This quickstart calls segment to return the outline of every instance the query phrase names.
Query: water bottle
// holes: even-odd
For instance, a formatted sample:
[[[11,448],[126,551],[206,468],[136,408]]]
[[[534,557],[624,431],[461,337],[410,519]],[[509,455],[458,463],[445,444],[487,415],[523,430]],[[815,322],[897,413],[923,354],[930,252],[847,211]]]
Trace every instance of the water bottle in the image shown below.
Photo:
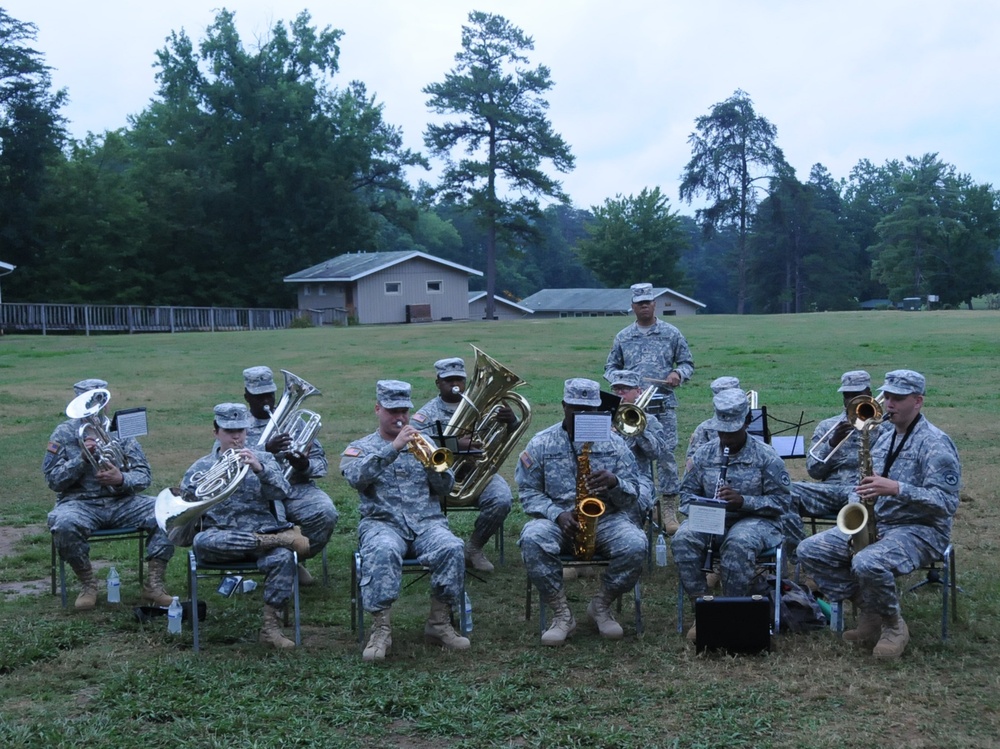
[[[830,628],[836,632],[841,621],[843,602],[841,601],[830,602],[831,615],[830,618]]]
[[[174,596],[168,609],[167,614],[167,630],[169,634],[181,634],[181,629],[183,610],[178,597]]]
[[[660,533],[657,540],[655,548],[655,557],[656,565],[662,567],[667,566],[667,547],[664,535]]]
[[[120,603],[120,578],[115,567],[113,565],[108,573],[107,584],[107,602],[115,604]]]
[[[464,598],[464,612],[466,632],[471,632],[473,628],[473,606],[469,595],[466,591]]]
[[[257,582],[251,579],[244,579],[241,584],[241,593],[249,593],[257,588]]]

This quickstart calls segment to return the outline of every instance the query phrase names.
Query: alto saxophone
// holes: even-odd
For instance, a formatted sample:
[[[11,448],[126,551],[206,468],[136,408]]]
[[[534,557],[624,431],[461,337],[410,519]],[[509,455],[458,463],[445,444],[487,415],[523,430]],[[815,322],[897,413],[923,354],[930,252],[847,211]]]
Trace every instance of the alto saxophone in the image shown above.
[[[577,459],[576,498],[574,509],[575,517],[578,524],[578,528],[574,541],[574,555],[580,560],[589,560],[594,556],[596,545],[596,531],[598,519],[603,515],[606,509],[604,502],[597,498],[589,495],[587,480],[591,472],[590,463],[591,442],[585,442],[582,447]]]

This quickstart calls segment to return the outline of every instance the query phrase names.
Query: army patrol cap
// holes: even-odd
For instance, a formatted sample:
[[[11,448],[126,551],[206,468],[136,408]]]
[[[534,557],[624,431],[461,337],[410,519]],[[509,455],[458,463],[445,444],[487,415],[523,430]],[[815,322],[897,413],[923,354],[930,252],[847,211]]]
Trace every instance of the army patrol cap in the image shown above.
[[[654,296],[652,284],[648,283],[640,283],[638,284],[633,284],[630,288],[632,295],[632,303],[636,303],[646,301],[654,301]]]
[[[396,380],[379,380],[376,385],[376,398],[379,405],[386,409],[413,408],[413,404],[411,398],[411,385],[407,382]]]
[[[729,376],[722,376],[712,381],[710,385],[713,394],[717,394],[728,389],[740,389],[740,382],[737,377]]]
[[[594,407],[599,407],[602,403],[599,384],[595,381],[582,378],[572,378],[565,381],[563,402],[570,405]]]
[[[459,358],[446,358],[435,361],[434,365],[437,377],[441,379],[455,378],[456,377],[466,378],[467,376],[463,359]]]
[[[249,427],[251,423],[251,419],[249,409],[245,404],[231,403],[222,403],[214,406],[214,419],[219,428],[226,429],[245,429]]]
[[[838,392],[861,392],[871,387],[871,379],[869,373],[863,370],[844,372],[841,378],[841,387],[838,388]]]
[[[95,378],[81,380],[73,385],[74,393],[78,396],[89,391],[101,388],[107,388],[108,382],[104,380]]]
[[[245,369],[243,372],[245,388],[248,393],[255,395],[274,392],[277,390],[273,377],[272,371],[269,367],[263,366],[256,366]]]
[[[612,387],[617,386],[622,386],[630,388],[636,388],[640,387],[641,379],[638,373],[631,370],[613,370],[607,375],[607,379]]]
[[[902,369],[888,372],[885,376],[885,382],[879,389],[884,392],[900,395],[905,395],[916,394],[923,395],[925,392],[925,379],[923,375],[915,371],[911,370]]]
[[[749,412],[749,404],[747,395],[743,390],[736,388],[724,390],[714,396],[713,401],[715,412],[714,417],[706,424],[706,428],[720,432],[737,432],[746,425],[746,418]]]

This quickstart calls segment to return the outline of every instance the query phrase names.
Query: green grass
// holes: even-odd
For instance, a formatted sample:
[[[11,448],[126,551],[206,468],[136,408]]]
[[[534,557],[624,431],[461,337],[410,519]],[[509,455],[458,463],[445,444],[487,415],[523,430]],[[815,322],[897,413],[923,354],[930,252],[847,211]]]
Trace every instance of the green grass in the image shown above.
[[[601,641],[585,621],[584,609],[596,580],[571,582],[568,594],[581,626],[567,648],[541,649],[535,621],[524,622],[524,573],[515,542],[524,517],[517,508],[506,525],[507,563],[484,583],[469,579],[475,622],[471,654],[444,653],[422,644],[422,624],[427,612],[426,580],[405,589],[394,611],[393,655],[382,665],[363,665],[349,622],[348,559],[356,541],[357,499],[336,472],[337,455],[349,441],[373,430],[374,381],[385,376],[410,380],[418,405],[434,395],[432,362],[444,356],[464,355],[471,366],[471,342],[496,358],[530,383],[520,390],[534,407],[530,434],[556,421],[565,377],[600,377],[611,338],[628,320],[619,318],[169,335],[0,338],[0,457],[3,467],[2,526],[42,525],[53,500],[39,473],[45,444],[80,378],[100,376],[111,382],[112,409],[147,406],[150,434],[141,440],[154,470],[153,492],[178,482],[186,468],[211,447],[211,409],[216,402],[241,399],[243,367],[259,364],[292,371],[324,391],[306,403],[324,416],[323,440],[334,470],[322,483],[342,514],[329,550],[333,585],[303,591],[304,648],[280,654],[256,646],[260,593],[227,601],[209,593],[202,654],[192,653],[189,631],[171,640],[162,621],[142,626],[129,615],[137,593],[132,544],[95,545],[94,561],[115,563],[123,578],[123,607],[65,613],[50,595],[9,597],[0,606],[0,746],[309,747],[838,747],[842,746],[989,747],[998,745],[1000,558],[995,426],[1000,418],[1000,391],[997,387],[1000,314],[982,312],[848,313],[763,317],[708,316],[676,320],[690,342],[696,364],[695,380],[679,392],[681,441],[710,412],[709,381],[723,374],[738,375],[775,417],[816,421],[837,412],[840,373],[866,367],[878,382],[885,371],[905,366],[928,376],[927,417],[954,437],[963,460],[963,500],[954,531],[960,579],[960,621],[945,644],[939,640],[940,597],[926,588],[902,599],[913,640],[901,661],[882,664],[824,632],[775,638],[775,652],[763,657],[697,657],[675,630],[676,575],[672,567],[655,570],[643,583],[645,637],[635,639],[628,600],[622,617],[627,637],[617,644]],[[45,530],[30,534],[0,561],[0,584],[48,578],[49,546]],[[171,589],[185,592],[181,552],[167,569]],[[474,514],[453,515],[455,531],[467,537]],[[804,477],[803,461],[788,461],[793,477]],[[512,482],[513,457],[501,471]]]

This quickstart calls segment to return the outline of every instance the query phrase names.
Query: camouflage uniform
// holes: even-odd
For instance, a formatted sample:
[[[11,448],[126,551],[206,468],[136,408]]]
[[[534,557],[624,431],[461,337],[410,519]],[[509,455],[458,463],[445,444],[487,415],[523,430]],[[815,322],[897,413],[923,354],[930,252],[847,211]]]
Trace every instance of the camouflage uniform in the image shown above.
[[[152,532],[146,547],[146,558],[167,561],[173,556],[174,547],[158,527],[154,515],[155,497],[141,494],[151,484],[151,469],[139,443],[131,437],[119,441],[128,464],[121,470],[125,482],[117,488],[98,484],[92,464],[84,456],[78,438],[78,432],[84,421],[80,419],[70,419],[59,425],[50,437],[42,471],[48,485],[57,495],[56,506],[48,515],[48,526],[52,533],[59,554],[74,570],[86,565],[89,558],[89,545],[86,539],[96,530],[120,527],[142,527]]]
[[[834,528],[806,539],[799,544],[798,557],[802,565],[814,578],[822,591],[833,601],[847,600],[861,593],[860,608],[885,617],[899,615],[900,608],[894,577],[908,574],[941,554],[949,542],[952,520],[958,506],[961,471],[957,450],[950,437],[920,415],[903,448],[889,471],[888,478],[900,482],[899,496],[880,496],[875,505],[878,540],[851,557],[846,534]],[[881,476],[895,429],[882,430],[871,450],[874,471]],[[858,501],[857,495],[853,494],[850,501]]]
[[[474,505],[479,511],[474,528],[474,536],[483,544],[499,532],[512,508],[512,493],[508,484],[500,474],[494,474],[481,493],[474,501]],[[458,403],[447,403],[439,396],[430,401],[414,414],[411,420],[416,428],[427,431],[430,435],[437,432],[436,422],[440,422],[442,427],[448,423],[458,406]]]
[[[291,488],[283,507],[287,520],[299,526],[302,532],[310,541],[309,556],[316,556],[327,545],[338,521],[339,515],[329,495],[317,486],[314,480],[327,475],[328,461],[320,441],[313,439],[309,455],[309,468],[305,471],[292,470],[288,478]],[[260,436],[269,423],[269,419],[257,419],[252,417],[251,425],[247,428],[246,445],[256,446]],[[283,472],[289,466],[285,460],[277,460]]]
[[[706,419],[697,426],[689,439],[689,444],[686,453],[686,458],[691,459],[698,448],[707,443],[715,439],[718,435],[717,431],[708,427],[708,425],[713,419]]]
[[[790,479],[782,461],[773,448],[748,436],[744,447],[730,456],[726,484],[743,495],[744,503],[740,510],[726,513],[726,531],[721,541],[715,537],[714,542],[719,549],[723,593],[727,596],[749,595],[757,554],[782,542],[782,518],[790,506]],[[686,520],[670,541],[684,591],[691,597],[707,592],[705,574],[701,569],[711,536],[690,530]],[[689,504],[697,497],[714,497],[721,467],[722,451],[717,438],[696,450],[691,470],[686,473],[681,488],[681,511],[686,515]]]
[[[666,449],[663,425],[658,420],[647,413],[646,429],[638,435],[621,436],[635,457],[639,472],[640,492],[634,511],[630,511],[633,521],[641,527],[644,523],[656,499],[653,471],[653,462],[662,451]]]
[[[619,332],[615,337],[605,367],[605,375],[615,370],[631,370],[639,373],[642,377],[663,381],[672,370],[678,372],[682,383],[690,379],[694,370],[693,359],[683,334],[673,326],[658,319],[650,329],[644,330],[634,323]],[[679,482],[674,450],[678,442],[676,412],[677,400],[673,389],[661,386],[660,390],[665,394],[664,412],[655,416],[663,428],[663,448],[657,457],[658,473],[658,490],[663,495],[678,494]]]
[[[377,431],[350,444],[343,454],[340,470],[351,486],[359,492],[359,548],[364,562],[363,575],[360,581],[364,610],[374,613],[388,609],[399,596],[402,582],[402,562],[411,552],[419,562],[431,568],[431,596],[452,606],[459,604],[465,576],[464,543],[451,532],[437,497],[449,493],[455,478],[450,470],[438,473],[424,468],[409,451],[399,452]]]
[[[560,422],[536,434],[521,454],[516,469],[515,476],[523,509],[531,517],[522,530],[519,543],[528,576],[546,600],[550,600],[563,590],[562,568],[559,555],[572,552],[572,539],[564,536],[555,519],[564,512],[574,510],[576,497],[578,445],[572,443]],[[608,470],[618,478],[618,486],[600,498],[606,503],[606,512],[598,519],[596,535],[596,553],[611,560],[602,575],[602,587],[614,598],[633,587],[640,576],[647,549],[646,536],[633,519],[639,512],[640,479],[638,466],[632,452],[620,437],[613,435],[611,442],[592,442],[590,456],[591,471]]]
[[[277,609],[283,608],[292,594],[293,578],[297,573],[293,552],[287,548],[275,548],[258,552],[258,534],[265,533],[277,525],[271,502],[283,500],[291,488],[273,456],[263,450],[253,450],[262,467],[262,472],[255,474],[251,469],[232,495],[209,509],[202,517],[202,530],[194,536],[193,546],[199,559],[209,563],[244,562],[255,559],[259,570],[267,575],[264,590],[264,603]],[[195,501],[196,485],[192,479],[195,474],[210,469],[218,460],[220,455],[218,448],[193,464],[186,472],[181,484],[182,495],[186,501]]]

